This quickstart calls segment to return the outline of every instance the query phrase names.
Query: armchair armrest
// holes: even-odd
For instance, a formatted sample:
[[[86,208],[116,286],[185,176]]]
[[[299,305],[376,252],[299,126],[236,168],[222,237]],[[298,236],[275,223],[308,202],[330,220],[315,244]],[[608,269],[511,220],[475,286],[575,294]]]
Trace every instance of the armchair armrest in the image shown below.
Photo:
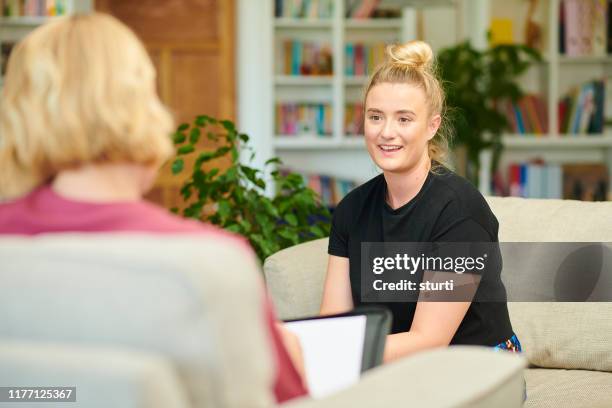
[[[480,408],[490,407],[509,408],[517,408],[523,406],[524,384],[523,370],[526,365],[525,359],[519,355],[476,346],[453,346],[448,348],[433,350],[416,354],[391,364],[381,366],[366,373],[357,384],[329,397],[317,400],[307,399],[297,400],[284,405],[288,408],[365,407],[383,407],[396,408],[406,406],[415,406],[427,408],[457,408],[461,407]]]

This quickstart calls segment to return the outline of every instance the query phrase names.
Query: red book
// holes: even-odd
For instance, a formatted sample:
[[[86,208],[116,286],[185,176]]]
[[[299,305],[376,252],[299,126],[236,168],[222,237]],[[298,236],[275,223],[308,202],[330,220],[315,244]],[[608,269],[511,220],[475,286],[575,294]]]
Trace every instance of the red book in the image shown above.
[[[355,44],[354,52],[355,64],[355,75],[360,76],[366,75],[365,74],[364,48],[363,44]]]
[[[520,168],[520,164],[513,164],[509,166],[509,196],[521,197],[521,191]]]

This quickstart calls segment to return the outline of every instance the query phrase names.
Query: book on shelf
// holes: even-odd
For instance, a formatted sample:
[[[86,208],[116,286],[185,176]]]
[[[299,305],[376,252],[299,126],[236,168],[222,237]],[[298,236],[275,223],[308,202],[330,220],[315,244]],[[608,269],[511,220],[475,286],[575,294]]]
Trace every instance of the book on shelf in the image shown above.
[[[305,76],[318,75],[332,75],[333,71],[332,56],[331,48],[329,44],[323,43],[304,41],[293,39],[288,39],[283,42],[283,74],[296,76],[299,75]]]
[[[609,0],[562,0],[560,5],[559,28],[559,52],[573,57],[588,56],[605,56],[609,49],[610,45],[608,39],[608,22],[610,9]]]
[[[330,104],[324,103],[317,104],[315,103],[287,103],[277,103],[276,108],[276,133],[284,135],[308,135],[329,136],[332,134],[332,108]]]
[[[338,205],[339,202],[353,189],[358,186],[358,183],[352,180],[334,177],[329,175],[315,174],[301,172],[297,172],[302,175],[306,185],[315,191],[319,196],[323,205],[332,208]]]
[[[545,163],[540,160],[531,162],[510,164],[507,169],[507,183],[503,183],[503,178],[499,172],[493,176],[492,189],[495,195],[504,196],[511,196],[528,198],[571,199],[589,201],[603,201],[609,199],[609,183],[607,166],[603,164],[557,164]]]
[[[490,25],[490,38],[489,42],[491,46],[503,45],[508,44],[514,44],[513,23],[512,19],[504,18],[492,18]]]
[[[568,164],[563,166],[563,198],[586,201],[599,201],[612,200],[609,181],[607,165],[602,164]]]
[[[385,61],[385,55],[386,43],[366,44],[349,42],[345,44],[345,76],[366,76],[372,73],[377,66]]]
[[[601,80],[593,80],[585,83],[578,87],[573,88],[558,102],[558,123],[559,133],[564,134],[601,134],[604,128],[605,102],[605,81]]]
[[[333,13],[334,0],[275,0],[275,17],[280,18],[291,18],[314,19],[328,19],[332,17]]]
[[[71,0],[0,0],[0,4],[3,16],[8,17],[35,17],[58,16],[70,14],[71,10]]]
[[[521,98],[518,102],[514,103],[510,100],[505,100],[498,103],[498,110],[505,116],[510,128],[513,133],[520,134],[527,134],[544,135],[548,133],[548,114],[546,101],[540,96],[533,94],[528,94]]]
[[[348,135],[363,135],[363,124],[364,116],[363,118],[364,108],[362,103],[356,102],[358,103],[347,103],[345,106],[345,133]]]

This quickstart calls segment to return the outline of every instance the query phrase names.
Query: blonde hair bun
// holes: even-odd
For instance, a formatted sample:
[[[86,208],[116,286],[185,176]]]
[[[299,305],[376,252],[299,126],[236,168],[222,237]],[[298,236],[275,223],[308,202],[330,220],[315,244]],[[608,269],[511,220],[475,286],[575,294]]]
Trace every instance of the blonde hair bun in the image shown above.
[[[433,63],[433,52],[429,44],[422,41],[415,40],[404,44],[389,45],[387,48],[387,54],[391,63],[404,65],[414,69],[430,71]]]

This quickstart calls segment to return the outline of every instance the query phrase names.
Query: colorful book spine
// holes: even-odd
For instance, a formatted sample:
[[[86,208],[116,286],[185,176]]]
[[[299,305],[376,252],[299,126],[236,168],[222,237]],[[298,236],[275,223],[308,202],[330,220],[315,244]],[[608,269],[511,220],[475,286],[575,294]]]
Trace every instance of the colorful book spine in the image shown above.
[[[358,186],[358,183],[354,181],[322,174],[311,174],[300,172],[302,176],[307,182],[308,187],[315,191],[320,198],[323,205],[333,208],[351,191]]]
[[[363,103],[348,103],[345,108],[345,133],[348,135],[363,135],[363,119],[364,121],[363,112]]]
[[[333,71],[331,47],[325,43],[310,42],[298,40],[285,40],[283,43],[283,59],[284,65],[283,70],[283,74],[296,76],[301,75],[305,76],[316,75],[331,75]]]
[[[368,44],[360,43],[346,43],[345,48],[345,74],[348,76],[363,76],[370,75],[378,65],[384,61],[385,55],[385,49],[386,45],[383,43]]]
[[[508,166],[508,187],[507,191],[510,196],[529,198],[558,199],[563,198],[563,173],[560,165],[540,162],[534,162],[530,163],[514,163]]]
[[[560,5],[559,28],[559,49],[560,53],[570,56],[603,56],[610,51],[610,41],[609,43],[610,34],[609,19],[610,5],[608,0],[563,0]]]
[[[603,133],[605,108],[605,82],[602,80],[596,80],[585,83],[578,87],[574,88],[565,96],[559,102],[558,108],[559,118],[559,129],[561,134],[598,134]]]
[[[286,136],[305,135],[330,136],[332,132],[331,113],[331,106],[327,104],[299,103],[278,103],[275,110],[276,114],[275,122],[277,134]]]

